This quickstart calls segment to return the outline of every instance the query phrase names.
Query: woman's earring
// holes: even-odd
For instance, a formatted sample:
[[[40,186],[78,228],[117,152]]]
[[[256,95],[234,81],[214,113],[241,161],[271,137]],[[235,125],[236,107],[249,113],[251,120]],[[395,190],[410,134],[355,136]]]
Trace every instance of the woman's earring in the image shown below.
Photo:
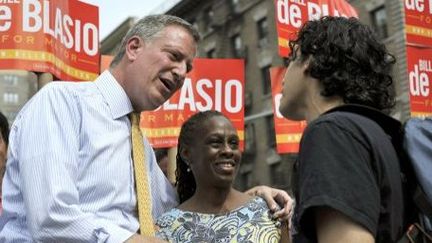
[[[186,172],[188,172],[188,174],[191,170],[190,167],[190,163],[184,159],[183,160],[185,163],[187,167]]]

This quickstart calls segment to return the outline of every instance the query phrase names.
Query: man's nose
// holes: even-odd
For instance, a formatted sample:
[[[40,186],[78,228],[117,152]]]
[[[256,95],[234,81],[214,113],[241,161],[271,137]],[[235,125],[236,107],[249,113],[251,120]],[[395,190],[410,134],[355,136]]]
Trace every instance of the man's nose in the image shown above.
[[[181,87],[183,83],[187,73],[187,65],[186,61],[182,61],[178,63],[177,62],[177,66],[173,69],[173,71],[175,82],[179,85],[177,86]]]
[[[176,74],[180,76],[185,77],[188,71],[187,68],[187,62],[185,61],[180,61],[182,62],[178,62],[174,70]]]

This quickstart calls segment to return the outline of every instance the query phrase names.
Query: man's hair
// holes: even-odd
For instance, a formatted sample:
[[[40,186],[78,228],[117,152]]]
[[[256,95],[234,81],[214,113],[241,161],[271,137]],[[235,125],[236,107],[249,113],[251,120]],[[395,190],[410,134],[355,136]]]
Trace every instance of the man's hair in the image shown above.
[[[390,74],[392,66],[395,62],[394,56],[387,52],[385,45],[380,43],[371,28],[361,23],[355,18],[333,17],[328,16],[314,21],[310,21],[305,24],[300,31],[297,38],[290,42],[291,55],[290,60],[297,58],[295,50],[300,49],[299,56],[301,62],[309,59],[309,66],[306,72],[321,83],[323,89],[321,95],[328,97],[336,95],[342,97],[344,103],[358,104],[370,106],[383,111],[389,111],[395,105],[395,96],[393,84],[393,80]]]
[[[197,139],[201,139],[199,133],[202,127],[203,123],[211,119],[211,118],[219,116],[227,118],[220,112],[212,110],[208,110],[210,111],[199,112],[190,117],[187,121],[184,122],[181,128],[178,140],[178,149],[176,159],[176,183],[177,191],[179,196],[180,204],[187,200],[195,193],[196,187],[196,183],[193,175],[191,171],[188,171],[188,166],[181,156],[181,152],[185,146],[194,146],[193,142]]]
[[[125,54],[126,46],[127,42],[132,36],[136,36],[140,37],[143,41],[150,41],[153,37],[167,26],[176,25],[182,27],[189,32],[197,43],[200,39],[198,31],[188,22],[178,17],[169,15],[149,15],[139,20],[127,33],[124,37],[118,50],[109,67],[113,67],[118,64]]]
[[[0,113],[0,128],[2,137],[6,145],[7,146],[8,146],[9,130],[9,124],[7,119],[1,111]]]

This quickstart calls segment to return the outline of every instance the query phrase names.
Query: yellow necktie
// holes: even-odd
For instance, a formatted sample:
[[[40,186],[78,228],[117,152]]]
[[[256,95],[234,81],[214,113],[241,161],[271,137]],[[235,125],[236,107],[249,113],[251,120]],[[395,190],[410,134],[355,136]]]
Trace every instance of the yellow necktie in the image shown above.
[[[132,135],[132,150],[134,169],[136,189],[137,193],[138,211],[138,215],[140,226],[140,234],[146,236],[154,236],[154,227],[152,217],[152,213],[151,197],[149,187],[149,183],[147,173],[147,169],[142,134],[139,127],[140,113],[131,113]]]

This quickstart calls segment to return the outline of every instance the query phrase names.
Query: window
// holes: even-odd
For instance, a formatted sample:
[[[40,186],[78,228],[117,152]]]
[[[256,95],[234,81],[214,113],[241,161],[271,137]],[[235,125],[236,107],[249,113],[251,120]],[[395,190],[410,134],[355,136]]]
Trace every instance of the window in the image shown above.
[[[255,127],[253,123],[247,123],[245,127],[245,148],[244,152],[249,154],[253,154],[255,151],[255,145],[256,147],[255,138]]]
[[[18,104],[19,99],[19,95],[16,93],[4,93],[3,95],[3,99],[4,103],[13,104]]]
[[[208,52],[207,50],[207,57],[210,58],[216,58],[216,51],[214,47],[212,50],[211,48]]]
[[[19,83],[18,82],[19,77],[15,75],[4,75],[3,78],[4,84],[8,86],[15,86]]]
[[[264,95],[269,94],[270,94],[271,90],[271,86],[270,73],[269,68],[270,70],[270,66],[266,66],[262,68],[261,69],[262,86],[262,90]]]
[[[238,58],[242,57],[244,56],[243,49],[242,40],[239,34],[235,34],[231,39],[232,44],[234,52],[234,56]]]
[[[240,7],[239,4],[240,0],[231,0],[230,3],[231,10],[231,14],[235,15],[234,16],[239,14],[240,13],[239,8]]]
[[[377,34],[378,38],[384,39],[384,38],[388,37],[387,25],[387,21],[386,10],[384,6],[382,6],[376,9],[371,12],[372,24],[374,29]]]
[[[267,143],[270,149],[271,148],[275,148],[276,146],[276,137],[275,132],[274,119],[273,115],[269,116],[268,116],[264,119],[266,119],[267,135],[268,135],[267,139]]]
[[[263,47],[267,45],[268,43],[268,22],[266,17],[264,17],[257,22],[258,34],[258,45],[259,47]]]
[[[204,15],[203,20],[205,31],[209,31],[212,30],[212,21],[213,23],[214,12],[211,7],[208,8],[204,10]]]
[[[195,29],[198,31],[199,31],[199,27],[197,21],[195,19],[191,19],[189,22],[193,27]]]
[[[248,115],[251,107],[252,107],[253,101],[253,95],[252,91],[246,91],[244,94],[244,102],[245,110],[245,114]]]

